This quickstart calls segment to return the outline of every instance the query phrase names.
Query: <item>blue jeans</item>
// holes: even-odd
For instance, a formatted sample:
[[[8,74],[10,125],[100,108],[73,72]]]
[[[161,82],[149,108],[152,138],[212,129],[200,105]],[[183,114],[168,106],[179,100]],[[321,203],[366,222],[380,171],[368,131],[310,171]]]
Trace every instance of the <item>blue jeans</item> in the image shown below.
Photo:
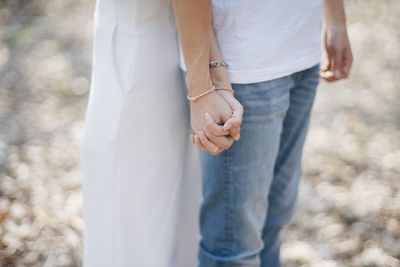
[[[201,241],[199,255],[199,267],[259,267],[280,267],[279,255],[281,242],[280,235],[282,227],[290,222],[294,210],[301,173],[301,155],[309,123],[310,114],[319,81],[319,64],[308,69],[280,78],[264,82],[248,84],[233,84],[235,96],[245,107],[240,140],[234,143],[230,149],[216,156],[201,151],[203,179],[203,198],[200,215]]]

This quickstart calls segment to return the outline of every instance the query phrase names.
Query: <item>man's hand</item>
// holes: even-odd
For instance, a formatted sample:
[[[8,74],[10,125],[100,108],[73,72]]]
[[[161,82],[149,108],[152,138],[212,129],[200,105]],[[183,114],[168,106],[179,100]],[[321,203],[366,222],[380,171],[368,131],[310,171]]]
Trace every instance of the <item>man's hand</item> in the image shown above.
[[[240,136],[240,128],[242,121],[243,114],[244,110],[243,107],[238,100],[234,97],[233,93],[225,90],[218,90],[218,92],[221,96],[228,104],[230,107],[232,111],[232,115],[225,123],[223,127],[224,130],[229,130],[230,135],[235,141],[239,140]]]
[[[320,75],[323,79],[329,82],[347,78],[349,74],[353,60],[353,57],[350,44],[348,37],[347,31],[345,26],[341,25],[342,26],[330,26],[324,28],[323,37],[325,47],[327,55],[327,63],[321,68]]]
[[[221,124],[225,124],[232,115],[232,110],[230,106],[218,92],[214,91],[202,97],[196,101],[190,103],[191,117],[191,123],[193,132],[192,141],[196,146],[215,155],[228,148],[232,145],[233,140],[229,136],[229,130],[223,130]]]
[[[329,82],[335,81],[341,79],[347,78],[349,74],[353,60],[353,57],[346,27],[346,18],[343,0],[324,0],[324,20],[323,39],[328,61],[321,69],[320,74],[321,78]]]

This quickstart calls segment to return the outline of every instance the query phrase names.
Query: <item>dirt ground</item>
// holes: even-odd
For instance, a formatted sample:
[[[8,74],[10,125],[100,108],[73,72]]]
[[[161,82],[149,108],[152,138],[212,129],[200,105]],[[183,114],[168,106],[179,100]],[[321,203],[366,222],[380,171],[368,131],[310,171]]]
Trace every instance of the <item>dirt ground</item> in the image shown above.
[[[81,266],[82,260],[81,234],[83,225],[80,188],[79,143],[90,82],[93,0],[0,0],[0,267],[11,266]],[[285,230],[282,258],[285,266],[340,267],[344,266],[365,267],[400,267],[400,19],[400,0],[347,0],[349,30],[355,58],[351,79],[333,84],[321,83],[304,154],[304,172],[296,215],[291,226]]]

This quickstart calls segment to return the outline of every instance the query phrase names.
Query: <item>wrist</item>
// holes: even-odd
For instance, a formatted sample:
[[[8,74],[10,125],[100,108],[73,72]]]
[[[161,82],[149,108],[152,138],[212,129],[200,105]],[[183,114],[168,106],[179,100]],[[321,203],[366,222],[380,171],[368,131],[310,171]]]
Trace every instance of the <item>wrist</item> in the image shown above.
[[[346,21],[331,21],[329,22],[324,22],[323,27],[324,30],[343,31],[347,31]]]
[[[323,30],[323,35],[326,36],[337,36],[334,38],[337,38],[338,36],[345,37],[343,36],[348,36],[347,28],[346,25],[324,25]]]
[[[217,94],[216,90],[212,90],[212,91],[199,98],[195,101],[189,101],[190,106],[193,107],[200,106],[210,101],[210,99],[211,99],[218,95]]]
[[[216,90],[216,88],[213,84],[213,86],[207,90],[204,91],[197,95],[190,95],[190,93],[187,95],[187,99],[192,102],[196,102],[197,101],[203,97],[211,93]]]
[[[324,3],[324,25],[326,25],[326,27],[346,27],[346,18],[344,5],[343,0],[325,0]]]
[[[213,85],[211,81],[210,73],[207,71],[207,73],[194,72],[190,72],[188,71],[186,76],[186,80],[189,94],[195,96],[193,95],[198,95],[210,89]]]
[[[216,90],[217,93],[224,98],[227,96],[234,96],[234,90],[232,89],[228,90],[230,88],[228,88],[225,90]]]
[[[226,61],[221,59],[219,60],[213,59],[215,60],[210,60],[209,63],[209,68],[220,68],[220,67],[224,68],[228,68],[229,66]]]
[[[231,85],[228,73],[226,69],[224,68],[211,68],[210,71],[210,77],[213,84],[217,87],[231,87]]]

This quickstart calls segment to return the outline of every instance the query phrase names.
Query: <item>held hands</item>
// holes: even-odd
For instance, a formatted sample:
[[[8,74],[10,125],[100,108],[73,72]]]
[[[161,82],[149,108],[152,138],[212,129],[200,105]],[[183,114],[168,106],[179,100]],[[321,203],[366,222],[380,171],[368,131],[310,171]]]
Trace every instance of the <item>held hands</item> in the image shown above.
[[[194,102],[191,102],[190,106],[191,114],[191,121],[193,133],[191,136],[192,143],[202,150],[210,153],[216,155],[231,147],[232,143],[240,138],[240,128],[243,112],[243,108],[239,102],[234,98],[233,93],[225,90],[216,90],[206,95]]]
[[[235,99],[229,78],[226,69],[217,67],[218,68],[210,68],[210,77],[213,85],[217,88],[224,88],[229,90],[215,90],[195,101],[191,101],[190,107],[191,113],[191,120],[193,133],[191,136],[192,143],[202,150],[210,153],[216,155],[230,148],[234,141],[240,140],[240,127],[242,122],[243,108],[241,104]]]
[[[241,104],[235,99],[227,70],[228,64],[223,60],[223,57],[213,28],[212,21],[209,22],[209,64],[208,72],[210,81],[217,89],[195,101],[191,101],[191,118],[193,133],[191,136],[192,142],[200,149],[215,155],[223,151],[228,149],[232,146],[233,142],[239,140],[240,136],[240,127],[242,122],[243,108]]]
[[[228,119],[232,114],[230,107],[217,92],[213,91],[194,102],[192,101],[190,105],[192,130],[195,135],[192,135],[192,142],[199,148],[214,154],[219,152],[221,147],[230,147],[232,141],[229,137],[223,136],[226,134],[217,123],[222,123],[228,120]],[[206,134],[216,131],[217,136],[214,141],[218,144],[215,144],[208,140]]]

